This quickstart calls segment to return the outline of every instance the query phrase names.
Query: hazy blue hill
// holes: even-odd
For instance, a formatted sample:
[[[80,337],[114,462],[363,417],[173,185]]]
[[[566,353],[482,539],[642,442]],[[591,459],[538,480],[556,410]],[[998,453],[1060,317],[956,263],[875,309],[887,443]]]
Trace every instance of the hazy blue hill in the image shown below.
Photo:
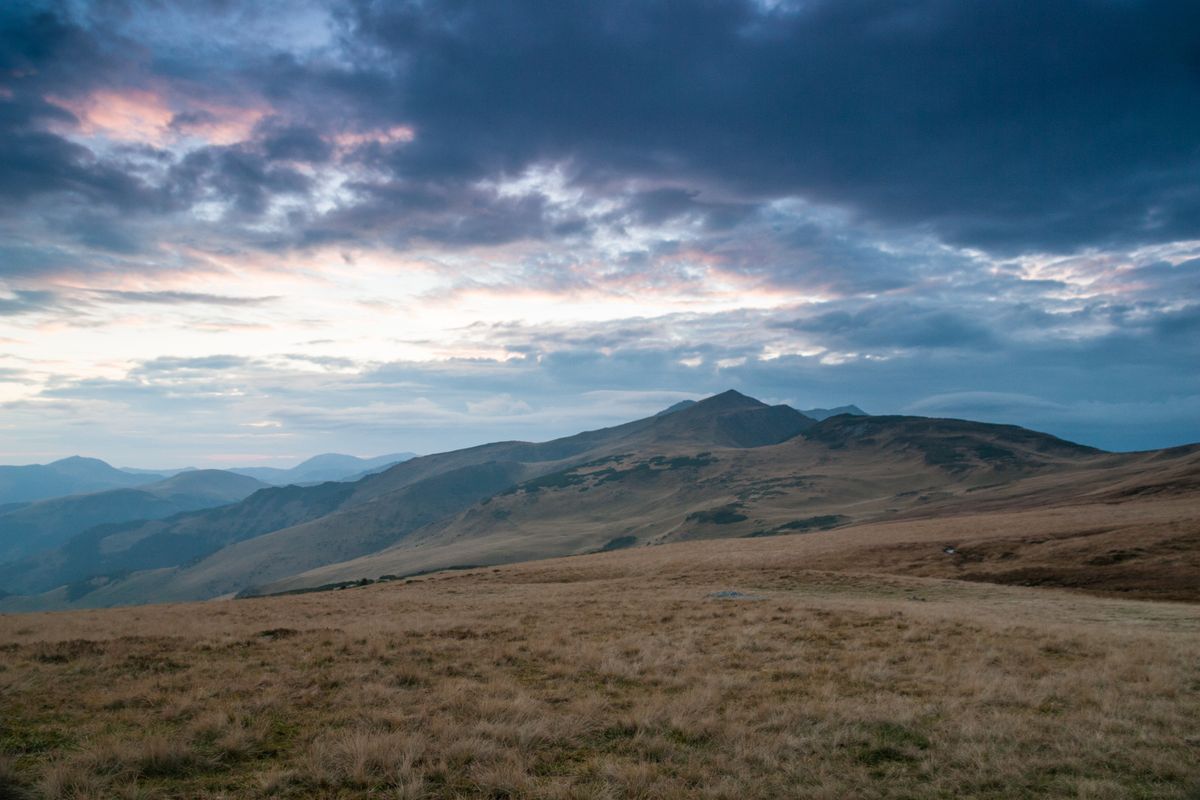
[[[855,405],[850,404],[831,408],[820,408],[806,409],[800,412],[811,418],[818,421],[822,421],[831,417],[842,415],[861,416],[866,416],[868,414]]]
[[[415,454],[406,452],[389,454],[371,458],[361,458],[344,454],[330,453],[315,456],[292,468],[257,467],[237,468],[229,470],[238,474],[249,476],[273,485],[312,484],[328,481],[339,481],[356,480],[366,475],[413,458]]]
[[[164,558],[162,542],[173,542],[174,563],[182,563],[226,545],[326,515],[340,507],[353,492],[353,484],[329,482],[311,487],[289,486],[260,488],[241,501],[204,510],[190,511],[159,519],[139,519],[94,526],[74,536],[54,550],[0,566],[0,587],[11,592],[36,592],[65,583],[71,583],[96,574],[127,571],[127,563],[161,562]],[[244,480],[255,480],[245,476],[236,476]]]
[[[149,476],[151,480],[156,477],[170,477],[184,472],[197,471],[196,467],[171,468],[163,469],[149,469],[124,466],[118,467],[122,471],[137,475],[144,475]]]
[[[165,477],[157,473],[144,473],[134,474],[117,469],[98,459],[74,456],[43,465],[0,466],[0,504],[31,501],[85,492],[91,492],[142,485]]]
[[[219,470],[198,470],[181,473],[166,479],[134,488],[118,489],[39,500],[0,512],[0,563],[21,559],[33,553],[58,546],[75,536],[97,525],[164,518],[181,512],[215,507],[239,501],[266,485],[256,479]]]

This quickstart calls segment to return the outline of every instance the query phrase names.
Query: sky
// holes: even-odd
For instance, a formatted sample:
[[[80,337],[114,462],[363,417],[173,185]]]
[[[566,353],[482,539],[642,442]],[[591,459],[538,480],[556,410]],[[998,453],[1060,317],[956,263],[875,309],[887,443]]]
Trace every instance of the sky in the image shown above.
[[[434,452],[500,439],[543,439],[623,421],[729,388],[800,408],[854,403],[869,411],[1011,422],[1108,449],[1143,449],[1200,441],[1200,5],[1191,0],[517,0],[509,2],[257,0],[10,0],[0,5],[0,463],[34,463],[79,453],[134,467],[288,465],[317,452]]]

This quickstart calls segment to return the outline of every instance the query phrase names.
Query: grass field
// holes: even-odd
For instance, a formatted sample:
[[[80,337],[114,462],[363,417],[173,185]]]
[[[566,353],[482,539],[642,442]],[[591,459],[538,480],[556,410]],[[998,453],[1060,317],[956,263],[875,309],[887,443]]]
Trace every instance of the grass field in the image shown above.
[[[752,540],[697,542],[428,577],[340,591],[263,599],[0,617],[0,796],[62,798],[418,797],[679,798],[809,797],[814,798],[1200,798],[1200,606],[1098,597],[1073,592],[922,577],[808,569],[823,541],[811,535]]]

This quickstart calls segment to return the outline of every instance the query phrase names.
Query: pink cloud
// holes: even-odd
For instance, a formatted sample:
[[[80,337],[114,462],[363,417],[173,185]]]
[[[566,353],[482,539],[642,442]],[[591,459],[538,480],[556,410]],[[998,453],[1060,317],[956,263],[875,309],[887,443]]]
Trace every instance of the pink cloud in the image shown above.
[[[113,90],[103,89],[81,97],[47,97],[49,101],[70,111],[80,122],[75,132],[86,137],[101,137],[117,141],[143,143],[163,147],[183,137],[199,138],[210,144],[221,145],[234,143],[248,138],[256,125],[269,111],[267,107],[232,106],[203,101],[173,99],[166,92],[153,89],[131,89]]]

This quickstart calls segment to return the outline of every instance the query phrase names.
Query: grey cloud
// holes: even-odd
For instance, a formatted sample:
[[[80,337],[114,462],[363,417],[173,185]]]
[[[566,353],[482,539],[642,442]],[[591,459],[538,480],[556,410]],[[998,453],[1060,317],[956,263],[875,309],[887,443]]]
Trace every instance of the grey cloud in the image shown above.
[[[169,190],[176,203],[188,206],[205,199],[212,199],[231,203],[239,214],[253,218],[262,215],[268,208],[272,197],[283,195],[306,195],[312,180],[293,168],[271,164],[261,153],[250,147],[238,145],[223,147],[206,147],[191,152],[170,170]]]
[[[272,303],[281,299],[276,296],[240,297],[212,294],[180,291],[133,291],[111,290],[91,290],[90,293],[106,300],[119,302],[173,305],[194,304],[238,307],[239,306],[258,306]]]
[[[220,372],[232,369],[253,366],[260,363],[253,359],[232,355],[211,355],[200,357],[159,357],[143,363],[136,369],[136,374],[174,373],[181,372]]]
[[[822,339],[843,349],[944,348],[978,349],[995,344],[994,333],[978,320],[938,307],[922,307],[908,302],[868,304],[859,309],[834,311],[783,323],[796,330],[821,335]]]
[[[419,139],[394,153],[394,170],[417,178],[482,176],[548,160],[573,160],[582,182],[596,186],[621,175],[698,180],[768,197],[796,194],[848,206],[883,221],[930,226],[949,239],[998,249],[1071,248],[1087,243],[1171,240],[1196,234],[1199,162],[1190,144],[1200,130],[1194,32],[1200,25],[1197,7],[1186,2],[1115,3],[1098,0],[1006,3],[913,0],[901,9],[883,0],[826,1],[774,7],[736,0],[693,6],[523,2],[501,8],[451,1],[432,4],[359,4],[347,48],[366,43],[394,57],[394,101],[372,106],[373,113],[416,122]],[[366,70],[344,77],[347,94],[379,77]]]
[[[21,315],[46,311],[61,307],[62,300],[59,294],[50,291],[34,290],[17,290],[9,297],[0,296],[0,317]]]
[[[63,191],[120,208],[165,213],[208,196],[226,200],[242,215],[259,216],[275,196],[304,196],[307,178],[281,162],[328,163],[335,132],[413,125],[415,142],[363,145],[347,157],[389,176],[380,189],[361,187],[359,201],[324,218],[297,217],[287,242],[316,242],[366,235],[400,243],[416,238],[453,245],[578,236],[590,230],[584,218],[554,218],[535,200],[480,196],[474,182],[517,174],[536,164],[567,164],[574,184],[595,197],[623,198],[630,180],[649,186],[627,199],[627,215],[650,225],[694,214],[713,230],[729,229],[774,199],[797,196],[845,207],[869,221],[932,231],[943,239],[1006,252],[1160,242],[1200,236],[1200,160],[1191,144],[1200,134],[1200,81],[1194,30],[1200,28],[1200,9],[1185,0],[1026,0],[1001,6],[979,0],[909,0],[820,0],[794,5],[722,0],[691,7],[662,2],[611,5],[525,0],[504,7],[443,0],[432,3],[360,3],[325,14],[339,58],[323,58],[285,35],[254,50],[228,21],[257,17],[246,4],[223,4],[210,11],[215,45],[161,53],[159,62],[128,55],[172,47],[189,32],[172,29],[183,17],[147,5],[128,15],[98,4],[76,19],[17,4],[2,19],[3,65],[37,73],[6,106],[9,151],[0,191],[15,199]],[[240,146],[199,150],[183,158],[166,186],[151,186],[127,164],[99,157],[47,131],[37,120],[58,112],[38,100],[46,91],[131,84],[156,70],[167,80],[192,81],[207,74],[211,92],[265,92],[281,113]],[[187,111],[172,121],[180,129],[205,121]],[[143,39],[143,48],[127,46],[130,30]]]

